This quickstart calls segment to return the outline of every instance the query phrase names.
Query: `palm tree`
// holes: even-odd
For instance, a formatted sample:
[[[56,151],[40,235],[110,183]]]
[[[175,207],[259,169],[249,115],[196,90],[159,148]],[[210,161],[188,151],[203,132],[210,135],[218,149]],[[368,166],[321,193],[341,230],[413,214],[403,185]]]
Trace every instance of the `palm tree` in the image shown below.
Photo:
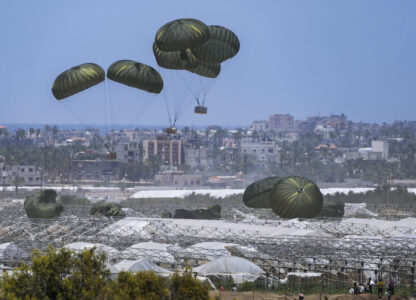
[[[52,136],[53,144],[55,144],[55,142],[56,136],[59,131],[58,127],[56,126],[58,125],[54,125],[51,130],[52,132]]]
[[[16,140],[21,141],[23,140],[26,134],[26,131],[24,129],[20,128],[16,130],[16,132],[15,136]]]
[[[29,130],[29,136],[31,139],[32,136],[35,132],[34,128],[31,127]]]
[[[37,128],[35,132],[36,136],[36,141],[37,141],[41,132],[42,131],[38,128],[38,130]]]

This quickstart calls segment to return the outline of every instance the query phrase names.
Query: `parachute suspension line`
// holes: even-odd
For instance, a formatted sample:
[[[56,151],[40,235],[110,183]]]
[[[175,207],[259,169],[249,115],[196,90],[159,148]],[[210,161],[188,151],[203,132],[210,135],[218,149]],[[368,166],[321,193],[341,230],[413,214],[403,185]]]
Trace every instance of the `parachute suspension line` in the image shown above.
[[[168,115],[169,123],[171,127],[172,125],[171,110],[170,110],[168,98],[164,90],[163,91],[164,101],[165,103]]]
[[[106,122],[107,132],[108,132],[112,129],[110,128],[111,122],[111,106],[110,108],[111,103],[109,93],[108,84],[108,80],[105,80],[105,112]]]

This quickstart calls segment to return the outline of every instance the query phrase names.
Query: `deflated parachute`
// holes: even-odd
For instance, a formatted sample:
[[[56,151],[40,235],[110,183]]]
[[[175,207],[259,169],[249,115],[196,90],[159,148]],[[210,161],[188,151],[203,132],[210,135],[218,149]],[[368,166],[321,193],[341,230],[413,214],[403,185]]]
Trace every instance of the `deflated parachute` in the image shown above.
[[[270,204],[269,200],[270,194],[274,186],[282,177],[269,177],[252,183],[245,189],[243,196],[243,200],[244,204],[248,207],[255,208],[270,208]]]
[[[128,86],[140,89],[152,93],[160,93],[163,87],[163,82],[162,78],[158,72],[150,66],[137,62],[130,60],[119,60],[121,61],[114,62],[109,68],[107,72],[107,77],[112,80]]]
[[[24,202],[24,206],[26,213],[29,218],[50,218],[59,217],[63,211],[64,207],[56,202],[56,197],[57,195],[55,191],[51,189],[47,189],[38,193],[33,196],[28,196]]]
[[[155,39],[158,48],[164,51],[174,51],[197,47],[205,43],[209,38],[209,30],[207,26],[202,22],[196,19],[188,18],[184,18],[169,22],[164,25],[157,31]]]
[[[53,94],[57,100],[61,100],[68,97],[80,92],[100,83],[105,80],[105,72],[99,65],[92,63],[86,63],[71,68],[58,75],[53,84],[52,89]]]
[[[107,217],[125,217],[126,215],[119,204],[117,203],[110,202],[108,203],[99,203],[94,205],[90,210],[90,215],[96,215],[98,214],[103,215]]]
[[[238,37],[230,30],[224,27],[216,25],[208,26],[210,36],[209,40],[201,46],[191,49],[192,52],[199,61],[209,64],[217,64],[222,62],[235,56],[238,52],[240,48],[240,43]]]
[[[301,177],[288,177],[282,179],[274,186],[269,198],[271,207],[278,216],[284,218],[312,218],[318,215],[321,210],[323,203],[323,196],[316,184],[308,179]]]

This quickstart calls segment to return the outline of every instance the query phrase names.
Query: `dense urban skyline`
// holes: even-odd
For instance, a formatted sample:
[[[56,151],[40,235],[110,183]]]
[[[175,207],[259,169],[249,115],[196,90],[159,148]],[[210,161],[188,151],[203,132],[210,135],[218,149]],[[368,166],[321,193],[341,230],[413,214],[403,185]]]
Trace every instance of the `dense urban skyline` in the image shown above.
[[[196,17],[209,24],[222,24],[236,32],[241,42],[241,52],[225,66],[223,74],[217,79],[208,96],[208,115],[204,117],[194,114],[192,104],[178,122],[178,126],[231,125],[248,125],[253,121],[267,118],[271,113],[290,113],[298,120],[320,113],[324,115],[345,113],[350,120],[382,123],[397,120],[414,120],[416,88],[415,20],[413,16],[416,4],[412,1],[391,2],[387,1],[365,1],[335,2],[319,1],[296,3],[289,1],[238,1],[195,3],[191,1],[177,1],[173,4],[167,1],[143,3],[126,1],[121,4],[108,1],[66,2],[45,1],[41,3],[4,1],[0,5],[0,36],[3,42],[0,51],[0,59],[4,70],[0,75],[0,99],[3,108],[0,112],[0,123],[64,124],[79,122],[55,101],[50,91],[53,80],[60,72],[74,65],[92,60],[107,68],[114,60],[130,58],[156,66],[151,47],[156,30],[167,21],[182,17]],[[151,99],[153,103],[135,123],[153,125],[167,124],[168,120],[162,96]],[[106,123],[100,119],[89,122],[84,118],[81,123]],[[102,94],[92,92],[91,96],[99,98]]]

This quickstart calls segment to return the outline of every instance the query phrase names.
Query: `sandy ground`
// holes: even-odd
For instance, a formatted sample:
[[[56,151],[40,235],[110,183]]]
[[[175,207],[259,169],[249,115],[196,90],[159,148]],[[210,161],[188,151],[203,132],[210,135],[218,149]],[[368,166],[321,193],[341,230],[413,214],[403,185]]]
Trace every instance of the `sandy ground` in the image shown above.
[[[267,293],[255,292],[253,297],[253,292],[238,292],[234,293],[230,291],[226,291],[221,293],[221,300],[248,300],[252,299],[259,300],[285,300],[285,296],[283,295]],[[380,300],[375,296],[366,294],[354,296],[350,294],[339,294],[335,295],[330,295],[327,300]],[[315,294],[311,295],[305,295],[304,300],[325,300],[325,296],[323,294],[321,299],[319,294]],[[288,295],[286,300],[298,300],[298,295]],[[209,296],[213,299],[220,294],[216,291],[211,291]],[[398,296],[392,296],[391,300],[404,300],[405,298]],[[383,300],[387,300],[387,295],[381,299]]]

